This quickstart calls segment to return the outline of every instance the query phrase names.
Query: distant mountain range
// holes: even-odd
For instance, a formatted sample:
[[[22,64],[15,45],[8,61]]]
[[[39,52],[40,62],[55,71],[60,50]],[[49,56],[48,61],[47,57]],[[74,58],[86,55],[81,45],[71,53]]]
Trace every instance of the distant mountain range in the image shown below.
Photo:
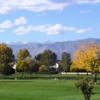
[[[39,43],[30,42],[28,43],[24,43],[20,42],[16,43],[12,43],[8,44],[13,50],[13,51],[16,57],[18,51],[23,48],[24,48],[28,49],[30,53],[32,56],[33,57],[40,53],[41,53],[45,50],[49,50],[47,49],[54,51],[57,55],[59,60],[61,58],[61,54],[64,52],[70,53],[72,57],[73,55],[73,54],[80,44],[83,43],[89,42],[92,43],[100,43],[100,39],[89,38],[89,39],[80,40],[74,41],[65,41],[61,42],[49,43],[43,43],[45,44]]]

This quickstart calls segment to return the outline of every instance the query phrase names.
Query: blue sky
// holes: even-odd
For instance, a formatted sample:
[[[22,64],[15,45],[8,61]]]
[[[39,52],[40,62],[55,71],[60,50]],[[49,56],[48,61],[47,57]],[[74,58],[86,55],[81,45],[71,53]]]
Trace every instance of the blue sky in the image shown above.
[[[92,38],[100,38],[100,0],[0,0],[0,42],[8,42],[6,43],[12,42],[16,42],[21,41],[25,43],[32,41],[35,42],[40,42],[42,43],[50,41],[54,42],[61,41],[77,40],[81,39]]]

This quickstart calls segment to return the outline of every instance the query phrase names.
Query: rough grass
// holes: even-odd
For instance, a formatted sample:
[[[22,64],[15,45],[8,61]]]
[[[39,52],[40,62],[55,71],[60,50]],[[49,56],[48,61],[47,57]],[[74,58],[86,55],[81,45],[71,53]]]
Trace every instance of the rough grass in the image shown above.
[[[1,80],[0,83],[0,100],[84,100],[84,98],[81,92],[76,88],[74,84],[75,82],[76,81],[68,80],[18,80],[14,81],[10,80]],[[91,98],[91,100],[100,100],[100,86],[99,81],[97,85],[96,84],[94,88],[95,96],[94,94]]]
[[[81,77],[88,78],[93,78],[94,77],[93,74],[86,76],[88,75],[79,75],[79,76],[76,74],[65,74],[67,75],[59,74],[50,74],[52,75],[48,74],[37,74],[39,73],[35,74],[36,73],[29,75],[31,74],[25,74],[27,73],[23,74],[23,77],[21,73],[16,73],[14,74],[13,74],[9,76],[2,76],[4,75],[0,74],[0,79],[6,78],[10,79],[11,78],[17,78],[15,77],[20,78],[51,78],[49,77],[53,78],[57,77],[55,78],[80,78],[78,77],[83,78]],[[98,74],[97,77],[98,78],[100,79],[100,74]]]

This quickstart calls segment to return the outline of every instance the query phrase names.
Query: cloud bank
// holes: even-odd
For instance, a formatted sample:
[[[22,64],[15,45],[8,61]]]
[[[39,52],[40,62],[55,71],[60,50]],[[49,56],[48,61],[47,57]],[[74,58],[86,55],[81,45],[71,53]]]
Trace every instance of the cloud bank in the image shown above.
[[[89,28],[77,28],[73,27],[63,26],[60,24],[51,25],[47,24],[49,25],[43,25],[33,26],[29,25],[28,27],[24,27],[22,26],[17,29],[16,28],[13,32],[18,35],[21,35],[29,33],[32,31],[38,31],[36,32],[46,33],[48,35],[56,35],[70,32],[79,33],[84,33],[89,32],[93,29]]]
[[[36,12],[50,11],[55,10],[63,10],[66,6],[76,4],[95,4],[100,3],[100,0],[0,0],[0,14],[4,14],[8,13],[12,11],[19,10],[26,10]]]
[[[66,3],[55,3],[49,0],[0,0],[0,13],[3,14],[9,13],[10,11],[15,10],[27,10],[36,12],[40,12],[50,10],[61,10],[68,4]]]
[[[15,21],[7,20],[6,20],[1,23],[0,24],[0,33],[4,32],[6,28],[7,29],[11,28],[15,26],[25,25],[27,23],[27,19],[24,17],[20,17],[20,18],[13,20]]]
[[[14,25],[22,25],[27,23],[27,21],[25,17],[21,17],[17,19],[16,19],[14,23]]]
[[[15,21],[7,20],[6,20],[1,23],[0,24],[0,33],[1,33],[8,29],[12,28],[13,32],[14,33],[18,35],[21,35],[31,33],[29,32],[34,31],[42,33],[46,33],[48,35],[56,35],[65,33],[69,32],[80,33],[84,33],[88,32],[92,30],[91,28],[78,28],[74,27],[64,26],[60,24],[51,25],[51,24],[42,25],[32,26],[34,25],[27,25],[27,24],[28,20],[24,17],[20,17],[14,20]],[[15,28],[13,31],[14,26]],[[26,25],[28,26],[26,27],[25,28]]]
[[[100,3],[100,0],[51,0],[52,2],[59,3],[67,3],[68,5],[71,4],[93,4]]]

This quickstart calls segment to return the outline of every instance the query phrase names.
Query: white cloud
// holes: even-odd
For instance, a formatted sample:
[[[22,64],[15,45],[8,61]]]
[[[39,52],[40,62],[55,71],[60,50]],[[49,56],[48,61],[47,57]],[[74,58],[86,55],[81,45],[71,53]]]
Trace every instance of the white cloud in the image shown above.
[[[65,8],[67,6],[73,4],[93,4],[100,3],[100,0],[0,0],[0,14],[5,14],[11,12],[9,11],[18,10],[27,10],[35,12],[41,12],[49,10],[61,10]]]
[[[48,35],[54,35],[61,34],[67,32],[68,32],[83,33],[91,31],[91,28],[85,28],[87,29],[81,28],[83,29],[73,27],[63,26],[61,24],[57,24],[53,25],[48,24],[46,25],[42,25],[34,26],[30,25],[27,27],[21,26],[13,31],[15,33],[18,35],[21,35],[29,33],[31,31],[35,31],[42,32],[43,34],[43,32],[47,34]],[[6,31],[3,29],[11,28],[15,26],[13,25],[19,25],[26,24],[27,23],[27,19],[25,17],[21,17],[19,18],[14,20],[14,22],[9,20],[5,20],[4,22],[0,23],[0,33]]]
[[[14,23],[14,25],[22,25],[27,23],[27,19],[25,17],[21,17],[17,19],[16,19]]]
[[[28,10],[36,12],[40,12],[48,10],[61,10],[68,4],[66,3],[56,3],[52,2],[49,0],[0,0],[0,12],[1,14],[5,14],[13,10]]]
[[[75,0],[76,3],[81,4],[93,4],[100,3],[100,0]]]
[[[46,29],[43,31],[47,32],[48,35],[53,35],[56,34],[54,35],[61,33],[59,32],[64,31],[64,28],[61,26],[63,25],[57,24],[56,25],[50,26]]]
[[[27,29],[28,28],[26,28],[22,26],[12,32],[16,33],[17,35],[21,35],[25,34],[29,32]]]
[[[10,20],[7,20],[1,23],[0,24],[0,28],[4,29],[5,28],[10,28],[14,25],[13,24]]]
[[[93,4],[100,3],[100,0],[50,0],[57,3],[61,3],[64,2],[62,3],[75,4]]]
[[[88,29],[78,29],[77,28],[76,33],[84,33],[88,32],[92,30],[91,28],[86,28]]]
[[[22,25],[27,23],[27,19],[24,17],[20,17],[20,18],[13,20],[15,21],[7,20],[6,20],[1,23],[0,24],[0,32],[4,32],[4,29],[11,28],[15,26],[16,25],[17,26],[18,25]]]
[[[35,26],[31,26],[31,30],[35,31],[44,32],[49,35],[56,35],[61,33],[65,33],[67,31],[74,31],[76,29],[73,27],[69,27],[63,26],[60,24],[51,25],[47,24],[48,25],[43,25]]]
[[[4,14],[8,13],[11,9],[11,7],[7,6],[9,7],[3,6],[0,4],[0,14]],[[1,1],[0,0],[0,2],[1,2]]]
[[[81,33],[85,33],[91,31],[91,28],[84,28],[80,29],[82,28],[77,28],[73,27],[63,26],[60,24],[51,25],[47,24],[49,25],[44,25],[34,26],[30,26],[26,27],[26,28],[22,26],[15,30],[13,32],[17,34],[17,35],[21,35],[29,33],[31,31],[35,31],[45,33],[48,35],[55,35],[64,33],[68,32]]]

